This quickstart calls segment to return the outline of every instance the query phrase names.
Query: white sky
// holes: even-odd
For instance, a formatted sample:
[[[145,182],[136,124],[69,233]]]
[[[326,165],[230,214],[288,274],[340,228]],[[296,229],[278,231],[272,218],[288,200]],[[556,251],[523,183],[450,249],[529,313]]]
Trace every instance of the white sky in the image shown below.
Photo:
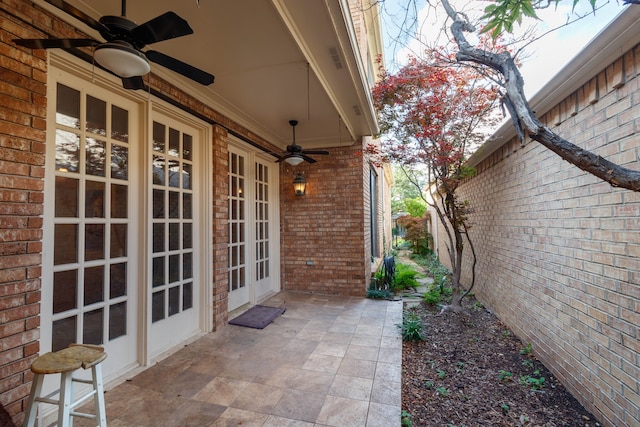
[[[595,13],[579,21],[546,35],[526,48],[527,58],[523,62],[521,69],[525,83],[525,92],[528,97],[532,96],[546,83],[567,63],[624,8],[617,0],[604,1],[600,0],[596,3],[604,6]],[[383,22],[386,52],[385,54],[388,68],[393,60],[400,61],[411,51],[416,52],[421,50],[415,40],[406,48],[393,52],[393,42],[397,37],[398,30],[393,25],[404,16],[396,4],[404,4],[407,0],[385,0]],[[530,20],[523,22],[522,30],[537,23],[535,32],[539,35],[566,22],[573,1],[560,1],[557,8],[553,6],[538,13],[541,21]],[[441,15],[425,8],[419,14],[420,27],[425,38],[431,43],[438,38],[439,29],[443,27]],[[471,14],[484,8],[488,2],[453,0],[452,4],[459,3]],[[591,10],[588,0],[581,0],[576,7],[578,11],[587,12]],[[444,42],[445,38],[439,37],[440,43]]]

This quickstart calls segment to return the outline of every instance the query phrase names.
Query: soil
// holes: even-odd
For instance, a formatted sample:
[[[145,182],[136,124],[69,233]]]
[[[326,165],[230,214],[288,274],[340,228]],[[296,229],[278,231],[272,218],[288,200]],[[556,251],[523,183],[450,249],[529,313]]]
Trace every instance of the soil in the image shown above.
[[[593,427],[601,425],[578,402],[535,356],[535,348],[527,355],[527,347],[490,312],[472,299],[465,299],[466,313],[445,312],[441,314],[439,308],[427,306],[422,303],[406,310],[415,312],[422,321],[423,341],[403,342],[402,414],[410,414],[411,426],[445,426],[449,427],[496,426],[536,426],[553,427],[568,426]],[[527,376],[534,379],[545,378],[542,387],[534,390],[531,385],[521,385],[521,379],[526,380]]]

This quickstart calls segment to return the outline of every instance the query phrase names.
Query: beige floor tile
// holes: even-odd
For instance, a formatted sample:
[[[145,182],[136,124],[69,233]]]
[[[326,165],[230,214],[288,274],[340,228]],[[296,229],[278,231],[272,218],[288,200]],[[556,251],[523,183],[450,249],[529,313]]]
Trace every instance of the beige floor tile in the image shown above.
[[[331,372],[327,372],[303,369],[300,369],[295,376],[288,379],[287,388],[304,391],[312,391],[320,393],[326,393],[329,389],[334,379],[335,374]]]
[[[176,397],[171,397],[154,391],[146,390],[143,394],[143,399],[137,404],[118,416],[127,422],[142,427],[153,426],[157,426],[159,420],[166,420],[171,416],[184,404],[187,402],[187,399]]]
[[[379,347],[381,343],[381,337],[368,335],[353,335],[350,344],[364,346]]]
[[[378,362],[376,368],[375,379],[378,380],[397,382],[401,381],[401,365],[393,363]]]
[[[348,358],[344,358],[342,361],[337,373],[341,375],[345,375],[349,376],[373,379],[375,374],[376,364],[378,364],[374,361],[370,361],[358,359]]]
[[[401,406],[401,382],[390,381],[378,379],[374,379],[373,384],[372,391],[370,400],[373,402],[397,406]]]
[[[272,414],[281,417],[288,419],[294,419],[307,422],[315,422],[324,403],[326,395],[324,393],[310,392],[299,390],[286,390],[278,403],[273,409]]]
[[[264,413],[270,413],[273,408],[278,402],[282,396],[283,392],[283,389],[263,384],[252,383],[243,389],[233,402],[228,406],[250,411]]]
[[[225,406],[211,404],[194,400],[189,400],[170,415],[166,420],[166,426],[179,427],[209,426],[219,419],[226,409]]]
[[[284,353],[291,352],[298,352],[310,354],[315,350],[319,343],[324,337],[321,338],[321,340],[303,339],[297,337],[290,340],[282,349]]]
[[[250,383],[246,381],[231,379],[229,378],[217,377],[208,384],[196,394],[193,398],[197,400],[214,404],[229,406]]]
[[[367,403],[370,399],[373,382],[373,380],[365,378],[341,375],[336,375],[328,394],[334,396],[360,400],[367,401]]]
[[[344,313],[338,316],[335,321],[336,323],[351,324],[356,325],[360,322],[362,317],[360,312],[349,315],[350,314],[344,314]]]
[[[324,403],[317,420],[317,424],[334,427],[359,426],[365,426],[368,412],[369,402],[332,396],[327,396]]]
[[[325,332],[330,328],[331,324],[323,320],[315,319],[314,319],[310,321],[305,325],[304,329],[312,330]]]
[[[346,358],[351,358],[364,360],[377,361],[379,349],[379,347],[375,346],[365,346],[350,344],[345,355]]]
[[[321,341],[316,348],[312,354],[324,355],[337,357],[342,358],[345,354],[348,347],[348,343],[339,343],[327,341]]]
[[[396,336],[387,336],[383,335],[380,345],[381,348],[389,348],[402,349],[402,339],[400,335]]]
[[[266,421],[262,427],[314,427],[314,423],[279,417],[274,415],[268,417]]]
[[[393,363],[397,363],[402,364],[402,349],[394,348],[384,347],[380,349],[378,355],[378,361],[381,362]]]
[[[272,371],[266,371],[262,374],[255,378],[255,382],[276,387],[283,388],[288,388],[291,383],[292,379],[296,377],[301,370],[301,368],[289,366],[282,366]]]
[[[372,402],[369,407],[368,416],[366,424],[366,427],[383,427],[396,426],[400,425],[401,408],[400,405],[396,406],[383,404]]]
[[[348,333],[352,334],[356,332],[357,324],[335,323],[329,327],[328,331],[331,332]]]
[[[322,330],[318,330],[306,328],[303,328],[295,337],[296,339],[316,341],[321,341],[325,335],[326,331]]]
[[[326,332],[322,339],[324,341],[336,343],[347,344],[351,343],[352,337],[353,339],[353,334],[349,333],[331,332]]]
[[[323,372],[336,373],[343,358],[339,357],[326,355],[311,354],[303,366],[303,370],[304,369]]]
[[[227,408],[218,420],[213,423],[210,427],[235,427],[239,426],[246,427],[262,427],[267,420],[269,416],[266,414],[243,410],[235,408]]]
[[[365,324],[358,324],[354,335],[360,335],[380,337],[382,336],[383,328],[382,326],[369,325]]]

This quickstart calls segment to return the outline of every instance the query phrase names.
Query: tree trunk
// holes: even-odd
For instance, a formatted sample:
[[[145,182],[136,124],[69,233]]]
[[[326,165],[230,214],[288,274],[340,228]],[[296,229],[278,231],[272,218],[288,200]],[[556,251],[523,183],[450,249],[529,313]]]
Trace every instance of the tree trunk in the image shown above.
[[[495,53],[476,48],[469,44],[463,33],[476,31],[474,27],[460,16],[451,6],[448,0],[441,0],[448,15],[453,21],[451,28],[452,34],[460,50],[456,56],[459,61],[468,61],[489,67],[498,72],[505,78],[505,103],[519,137],[522,141],[526,135],[550,149],[568,162],[616,187],[626,188],[635,191],[640,191],[640,172],[626,168],[611,162],[596,154],[575,145],[561,137],[542,124],[534,114],[527,101],[523,91],[524,81],[511,55],[507,52]]]
[[[464,310],[462,303],[465,294],[462,291],[460,282],[462,266],[462,256],[464,247],[463,234],[454,226],[455,247],[451,249],[454,253],[452,261],[452,276],[451,280],[452,296],[451,305],[443,307],[442,311],[450,310],[454,312],[463,312]]]

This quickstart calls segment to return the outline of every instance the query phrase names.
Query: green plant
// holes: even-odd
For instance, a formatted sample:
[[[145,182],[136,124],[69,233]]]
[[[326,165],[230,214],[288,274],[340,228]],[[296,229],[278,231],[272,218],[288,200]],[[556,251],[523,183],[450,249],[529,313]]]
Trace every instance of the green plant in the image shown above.
[[[391,293],[389,291],[380,289],[368,289],[366,295],[367,298],[374,299],[388,299],[391,297]]]
[[[428,305],[435,305],[439,303],[441,298],[441,294],[436,286],[432,286],[430,290],[426,293],[425,293],[423,297],[423,301]]]
[[[510,334],[511,334],[509,330],[504,330],[502,333],[503,337],[505,337],[505,338],[510,336]]]
[[[498,372],[499,374],[499,378],[504,381],[508,381],[512,379],[513,375],[511,372],[503,370],[499,370]]]
[[[532,354],[532,345],[533,344],[529,343],[527,345],[521,348],[519,352],[520,352],[521,355],[528,355]]]
[[[541,376],[539,370],[533,371],[533,376],[529,375],[524,376],[524,375],[520,376],[520,383],[524,386],[531,388],[531,390],[536,390],[540,389],[544,387],[545,378]]]
[[[411,414],[405,410],[402,410],[401,415],[401,426],[404,427],[411,427],[412,425]]]
[[[438,378],[443,379],[447,376],[446,372],[442,370],[438,370],[437,373]]]
[[[530,360],[524,360],[521,364],[531,369],[535,368],[534,367],[534,363]]]
[[[414,269],[406,264],[398,263],[396,266],[396,270],[394,279],[392,285],[392,289],[399,290],[413,288],[413,289],[417,288],[419,284],[416,279],[418,272]]]
[[[447,388],[445,387],[438,387],[437,389],[436,387],[436,392],[440,395],[444,397],[444,396],[448,396],[449,392]]]
[[[401,329],[401,333],[404,341],[420,341],[424,339],[422,332],[422,323],[420,319],[416,313],[408,311],[404,311],[402,324],[397,326]]]
[[[508,412],[510,410],[510,406],[507,404],[504,403],[500,405],[501,410],[504,412]]]
[[[429,389],[433,387],[434,383],[432,381],[428,380],[426,382],[425,380],[424,386],[425,384],[425,388]]]

